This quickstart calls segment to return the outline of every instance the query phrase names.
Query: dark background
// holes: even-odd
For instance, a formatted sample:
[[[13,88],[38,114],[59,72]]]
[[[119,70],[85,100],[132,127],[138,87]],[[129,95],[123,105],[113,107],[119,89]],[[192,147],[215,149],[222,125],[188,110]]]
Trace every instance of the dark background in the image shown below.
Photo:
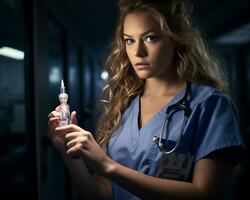
[[[77,199],[76,192],[71,184],[70,179],[61,157],[50,143],[47,137],[47,114],[59,104],[58,97],[60,80],[64,79],[71,109],[77,111],[80,125],[93,132],[98,115],[97,104],[104,81],[101,77],[105,58],[108,52],[108,46],[113,36],[117,13],[117,1],[111,0],[25,0],[0,0],[0,49],[5,46],[14,48],[24,52],[24,59],[17,60],[0,55],[0,195],[7,194],[9,199],[21,199],[19,198],[46,200],[58,199],[62,200]],[[249,135],[250,89],[250,0],[240,0],[236,1],[230,0],[193,0],[193,22],[199,27],[211,50],[219,57],[228,77],[230,93],[236,104],[239,111],[240,123],[240,128],[248,149],[249,146]],[[241,193],[229,194],[228,199],[241,199]],[[238,183],[238,188],[244,188],[244,182]],[[244,177],[250,174],[243,167]]]

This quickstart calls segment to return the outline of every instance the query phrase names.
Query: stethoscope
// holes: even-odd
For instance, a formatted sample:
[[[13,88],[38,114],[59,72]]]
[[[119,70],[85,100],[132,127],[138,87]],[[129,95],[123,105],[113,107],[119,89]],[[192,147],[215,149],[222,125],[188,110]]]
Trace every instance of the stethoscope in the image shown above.
[[[187,82],[184,97],[181,99],[176,103],[168,107],[166,111],[165,120],[163,125],[161,131],[160,137],[155,136],[154,135],[153,140],[159,149],[163,154],[169,154],[175,151],[177,147],[178,147],[184,131],[185,125],[191,113],[191,110],[188,103],[188,94],[190,93],[191,87],[191,83],[189,82]],[[172,115],[174,112],[182,110],[183,110],[184,114],[184,116],[181,128],[175,145],[172,149],[167,151],[165,150],[164,149],[164,145],[162,141],[162,139],[163,133],[169,119]]]

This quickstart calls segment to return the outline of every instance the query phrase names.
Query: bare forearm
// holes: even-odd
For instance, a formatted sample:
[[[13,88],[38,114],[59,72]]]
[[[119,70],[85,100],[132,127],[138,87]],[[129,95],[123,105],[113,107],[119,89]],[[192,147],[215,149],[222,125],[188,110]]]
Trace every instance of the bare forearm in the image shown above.
[[[184,200],[193,199],[191,200],[200,199],[205,199],[204,197],[205,195],[195,186],[191,183],[178,181],[167,180],[149,176],[136,171],[125,167],[114,162],[106,173],[106,177],[120,185],[126,189],[130,192],[143,199],[166,199],[177,200],[186,199]]]
[[[102,199],[106,199],[105,194],[102,194],[103,186],[101,183],[96,180],[96,177],[92,176],[82,159],[72,159],[69,157],[65,156],[64,159],[66,165],[69,171],[73,183],[77,190],[79,195],[80,195],[81,199],[100,199],[100,196]]]

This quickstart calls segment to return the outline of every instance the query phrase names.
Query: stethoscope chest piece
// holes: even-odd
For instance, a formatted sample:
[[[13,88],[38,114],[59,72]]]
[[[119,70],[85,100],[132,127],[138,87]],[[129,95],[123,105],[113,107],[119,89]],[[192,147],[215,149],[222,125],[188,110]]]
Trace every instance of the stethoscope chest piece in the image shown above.
[[[159,137],[155,136],[153,137],[153,141],[157,146],[160,150],[161,151],[163,151],[164,145],[162,141],[159,141]]]

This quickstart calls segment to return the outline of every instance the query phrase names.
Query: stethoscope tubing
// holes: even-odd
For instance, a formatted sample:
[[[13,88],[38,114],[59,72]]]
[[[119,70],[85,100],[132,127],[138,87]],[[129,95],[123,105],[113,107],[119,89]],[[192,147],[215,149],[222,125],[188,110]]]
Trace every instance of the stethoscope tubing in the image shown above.
[[[174,152],[177,148],[178,147],[184,132],[184,129],[190,114],[191,110],[188,104],[187,99],[188,94],[190,89],[190,83],[187,82],[187,85],[185,94],[183,98],[177,103],[171,106],[170,110],[168,110],[166,111],[166,115],[161,131],[159,138],[155,136],[153,139],[153,140],[156,144],[161,152],[166,155],[166,154],[170,154]],[[170,117],[174,112],[179,111],[177,110],[181,110],[185,113],[184,114],[182,125],[177,138],[175,146],[170,150],[168,151],[164,150],[164,146],[162,142],[163,133],[165,128],[166,127]],[[165,137],[168,138],[168,135]],[[169,132],[168,133],[169,135]]]
[[[162,128],[161,134],[159,138],[158,145],[158,146],[160,149],[163,155],[164,153],[165,155],[173,153],[177,148],[178,147],[184,132],[185,125],[188,119],[188,118],[185,114],[184,116],[181,129],[180,129],[177,140],[176,139],[176,143],[175,145],[171,150],[167,151],[166,152],[163,148],[162,138],[164,129],[166,125],[166,121],[169,119],[165,119],[164,126]]]

